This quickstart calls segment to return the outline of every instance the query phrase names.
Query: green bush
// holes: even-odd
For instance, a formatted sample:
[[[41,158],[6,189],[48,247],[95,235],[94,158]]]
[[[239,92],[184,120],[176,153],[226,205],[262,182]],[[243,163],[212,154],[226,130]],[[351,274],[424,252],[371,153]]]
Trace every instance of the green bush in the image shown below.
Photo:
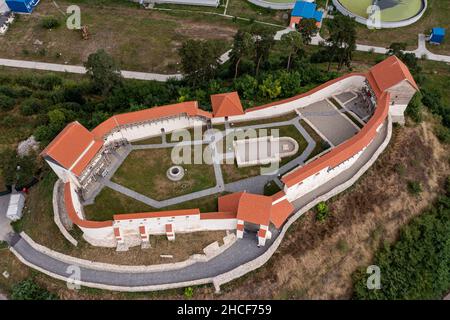
[[[450,285],[450,203],[449,192],[436,202],[433,207],[412,220],[408,225],[402,228],[399,239],[396,243],[382,247],[375,255],[375,259],[371,264],[379,266],[381,273],[381,290],[369,290],[366,285],[367,279],[366,268],[361,268],[353,275],[354,283],[354,299],[380,299],[384,300],[407,299],[441,299],[448,292]]]
[[[191,299],[193,297],[194,293],[194,289],[191,287],[186,287],[184,290],[184,295],[187,299]]]
[[[414,181],[408,181],[407,185],[408,191],[411,195],[418,195],[423,191],[420,182]]]
[[[10,110],[14,107],[15,103],[15,99],[12,98],[2,94],[0,94],[0,111],[6,111]]]
[[[26,116],[32,115],[37,113],[42,110],[43,106],[43,104],[41,100],[34,98],[28,98],[21,103],[20,108],[21,113]]]
[[[12,300],[57,300],[58,298],[56,295],[42,288],[31,279],[27,279],[13,286],[11,296]]]
[[[41,19],[41,26],[46,29],[54,29],[60,26],[61,25],[60,21],[56,18],[52,16],[48,16]]]
[[[417,92],[412,99],[408,105],[406,110],[406,114],[414,121],[419,124],[422,120],[422,108],[421,97],[419,92]]]
[[[316,220],[321,222],[326,220],[326,219],[329,215],[329,210],[328,206],[325,202],[321,202],[317,204],[316,209],[317,214],[316,215]]]

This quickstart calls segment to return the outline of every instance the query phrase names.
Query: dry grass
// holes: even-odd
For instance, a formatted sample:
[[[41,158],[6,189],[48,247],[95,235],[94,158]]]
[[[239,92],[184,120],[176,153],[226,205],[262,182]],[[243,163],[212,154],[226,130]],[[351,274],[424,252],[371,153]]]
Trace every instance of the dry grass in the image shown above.
[[[177,51],[182,42],[190,38],[223,40],[224,50],[236,31],[238,26],[229,19],[218,17],[214,20],[204,18],[197,15],[188,15],[178,16],[159,11],[139,9],[137,5],[126,1],[114,1],[105,5],[100,1],[88,1],[78,0],[70,2],[63,0],[57,2],[64,10],[68,5],[76,4],[80,6],[82,24],[88,26],[90,36],[89,40],[82,40],[80,31],[66,29],[64,19],[51,0],[42,0],[32,15],[24,15],[14,22],[7,34],[0,38],[0,57],[7,58],[34,60],[57,63],[80,64],[87,60],[88,55],[101,48],[105,49],[117,59],[123,69],[136,70],[146,72],[163,72],[171,73],[179,71],[179,59]],[[52,30],[45,29],[40,25],[43,16],[53,16],[59,18],[62,26]]]
[[[349,190],[339,195],[330,201],[331,216],[323,223],[316,222],[314,215],[311,211],[300,219],[291,227],[276,254],[264,267],[248,276],[226,286],[221,298],[230,299],[258,299],[262,298],[299,299],[349,299],[352,292],[351,274],[360,266],[370,264],[374,252],[383,241],[393,241],[397,236],[399,228],[423,211],[441,190],[442,181],[449,171],[448,152],[438,141],[432,132],[432,122],[426,122],[416,127],[407,127],[396,130],[388,148],[370,170]],[[407,190],[407,180],[420,181],[424,190],[419,197],[411,196]],[[211,291],[205,289],[201,296],[205,298],[213,298]],[[346,251],[339,249],[344,240],[346,244]],[[403,164],[405,170],[398,170],[398,164]]]

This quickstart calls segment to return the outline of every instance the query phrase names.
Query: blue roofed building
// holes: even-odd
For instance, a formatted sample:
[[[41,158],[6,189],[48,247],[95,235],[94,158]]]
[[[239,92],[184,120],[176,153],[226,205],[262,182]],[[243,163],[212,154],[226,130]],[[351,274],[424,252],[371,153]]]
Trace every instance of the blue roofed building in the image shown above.
[[[440,44],[443,42],[445,35],[445,29],[443,28],[433,28],[432,31],[430,38],[430,43],[439,44]]]
[[[290,25],[293,29],[302,19],[315,19],[318,27],[320,27],[322,21],[323,15],[323,11],[317,10],[317,4],[313,2],[303,1],[297,1],[291,13]]]
[[[24,14],[29,14],[33,11],[35,6],[39,3],[40,0],[7,0],[5,1],[10,10],[15,13]]]

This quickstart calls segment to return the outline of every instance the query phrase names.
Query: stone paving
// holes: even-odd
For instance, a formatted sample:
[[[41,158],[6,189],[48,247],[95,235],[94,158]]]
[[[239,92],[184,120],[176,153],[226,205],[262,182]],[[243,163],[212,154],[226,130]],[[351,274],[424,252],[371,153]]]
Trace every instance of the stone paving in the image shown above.
[[[334,146],[338,145],[352,137],[359,132],[359,128],[354,125],[350,119],[345,116],[327,100],[323,100],[307,106],[298,110],[298,112],[312,124],[319,131],[325,136],[327,140],[331,142]]]
[[[252,177],[227,184],[224,183],[220,162],[223,158],[223,154],[219,153],[217,149],[225,135],[223,132],[216,132],[206,136],[204,140],[187,141],[179,142],[166,142],[164,138],[161,144],[135,145],[131,146],[132,150],[158,149],[161,148],[171,148],[179,146],[205,144],[209,144],[211,148],[213,156],[213,163],[216,181],[215,187],[164,200],[160,201],[151,198],[111,181],[112,171],[108,176],[101,180],[103,185],[155,208],[161,208],[220,193],[224,191],[231,192],[236,192],[244,190],[254,193],[264,194],[264,185],[273,179],[282,188],[282,184],[279,179],[279,175],[286,172],[299,165],[301,166],[314,149],[316,143],[303,127],[299,123],[300,117],[298,116],[290,120],[273,123],[255,125],[239,127],[227,130],[225,134],[229,134],[233,130],[239,130],[273,128],[290,125],[294,125],[306,140],[308,145],[301,155],[283,166],[272,174],[258,176]],[[94,199],[92,197],[89,203],[93,203]]]
[[[244,239],[235,242],[232,246],[216,257],[206,262],[198,262],[181,269],[158,272],[135,273],[125,272],[113,272],[94,269],[80,266],[81,281],[98,284],[120,286],[127,288],[144,286],[172,284],[203,279],[210,279],[215,276],[223,274],[257,258],[269,249],[279,234],[278,230],[271,228],[272,238],[262,247],[255,246],[255,232],[245,232]],[[318,188],[313,190],[293,203],[298,210],[311,200],[329,192],[350,179],[369,161],[379,148],[387,136],[387,125],[384,125],[375,139],[364,151],[353,166]],[[66,277],[69,264],[51,257],[36,250],[17,234],[9,242],[16,252],[22,256],[24,260],[31,264],[55,275]]]

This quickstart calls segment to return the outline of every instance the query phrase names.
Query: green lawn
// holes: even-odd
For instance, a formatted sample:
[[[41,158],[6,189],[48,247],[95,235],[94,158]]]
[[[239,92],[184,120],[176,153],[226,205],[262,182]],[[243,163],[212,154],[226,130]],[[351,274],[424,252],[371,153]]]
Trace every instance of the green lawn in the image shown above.
[[[159,135],[157,136],[145,139],[132,142],[133,145],[138,145],[155,144],[161,144],[162,142],[162,135]]]
[[[187,157],[191,160],[192,164],[180,164],[186,170],[184,178],[181,181],[175,182],[169,180],[166,175],[166,171],[174,164],[171,158],[171,153],[173,149],[169,148],[140,150],[132,151],[113,177],[113,181],[142,194],[157,200],[163,200],[198,191],[213,187],[216,183],[213,166],[205,163],[202,158],[201,164],[195,164],[194,153],[196,157],[201,156],[199,151],[204,151],[205,160],[211,161],[210,155],[204,146],[197,146],[186,153]],[[179,154],[184,157],[184,151]],[[203,148],[201,150],[197,147]]]
[[[324,151],[330,147],[327,142],[322,139],[312,127],[307,124],[304,120],[300,120],[300,123],[302,126],[308,133],[316,143],[316,145],[311,154],[307,157],[306,161],[310,159]]]
[[[94,204],[84,207],[85,216],[87,220],[100,221],[104,221],[113,219],[113,215],[117,214],[130,213],[153,212],[159,211],[184,209],[199,208],[201,212],[214,212],[218,210],[217,198],[223,194],[218,194],[196,199],[178,204],[162,208],[154,208],[107,187],[105,187],[96,198]]]

